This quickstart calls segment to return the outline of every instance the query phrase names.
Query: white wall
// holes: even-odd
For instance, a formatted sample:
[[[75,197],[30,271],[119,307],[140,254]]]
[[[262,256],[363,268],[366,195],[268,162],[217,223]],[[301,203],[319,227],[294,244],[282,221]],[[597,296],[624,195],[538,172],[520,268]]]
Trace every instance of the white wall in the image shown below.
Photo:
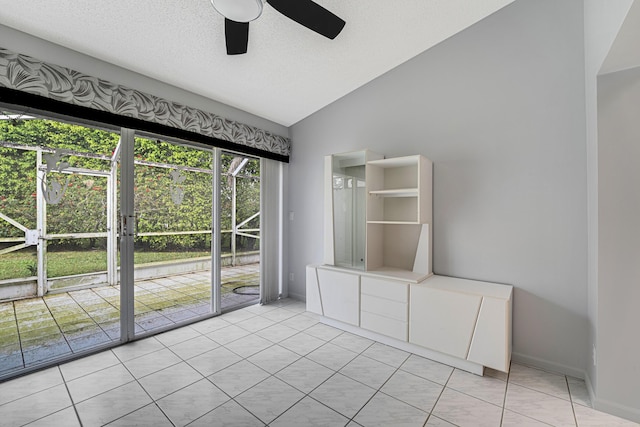
[[[598,379],[596,407],[622,415],[640,422],[640,262],[640,120],[640,67],[629,70],[605,75],[598,77],[598,167],[599,171],[598,252],[598,329],[597,334],[598,352],[597,371]]]
[[[31,56],[40,60],[72,69],[122,85],[176,102],[217,114],[222,117],[260,128],[282,136],[289,137],[288,128],[265,119],[204,97],[161,82],[131,71],[63,47],[5,26],[0,24],[0,47]]]
[[[289,289],[290,295],[304,297],[304,265],[322,261],[322,175],[323,155],[369,147],[388,156],[422,153],[434,161],[434,271],[439,274],[514,284],[516,288],[514,300],[514,357],[575,375],[582,375],[587,361],[587,266],[586,165],[584,99],[583,1],[536,0],[515,2],[486,19],[379,78],[292,127],[293,150],[290,168],[290,210],[295,212],[295,220],[290,223],[290,268],[295,278]]]
[[[599,408],[598,395],[598,370],[596,366],[596,361],[602,359],[597,355],[603,350],[598,341],[598,219],[598,111],[597,76],[634,1],[630,0],[621,0],[613,2],[609,0],[585,0],[584,10],[585,20],[585,97],[587,160],[588,216],[588,307],[589,329],[588,354],[590,355],[587,365],[587,381],[594,404]]]

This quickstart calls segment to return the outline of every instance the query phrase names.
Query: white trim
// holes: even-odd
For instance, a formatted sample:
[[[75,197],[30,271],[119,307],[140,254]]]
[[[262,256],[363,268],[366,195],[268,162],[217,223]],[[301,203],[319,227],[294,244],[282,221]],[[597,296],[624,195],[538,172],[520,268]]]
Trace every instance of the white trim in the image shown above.
[[[120,246],[120,297],[121,333],[120,338],[121,342],[129,341],[135,338],[134,307],[134,235],[135,219],[134,196],[134,154],[135,134],[134,130],[122,128],[121,133],[120,176],[120,211],[121,219]]]
[[[213,229],[211,241],[212,263],[211,275],[212,297],[211,308],[213,313],[217,314],[221,314],[221,239],[220,220],[221,214],[220,210],[221,206],[220,199],[220,185],[221,175],[220,171],[221,163],[221,148],[213,148],[213,157],[212,168],[214,172],[212,175],[213,198],[212,209],[212,229]]]
[[[260,219],[261,299],[261,303],[268,303],[286,295],[284,280],[285,275],[284,270],[284,241],[283,168],[282,163],[273,160],[262,158],[260,165],[260,198],[261,204],[260,208],[261,214]]]
[[[538,368],[548,371],[558,373],[580,379],[585,379],[585,371],[582,369],[561,364],[515,352],[512,352],[512,356],[511,358],[512,362]]]
[[[640,424],[640,411],[639,409],[620,404],[603,399],[599,399],[595,398],[597,399],[592,399],[592,404],[594,409],[604,412],[636,422]]]

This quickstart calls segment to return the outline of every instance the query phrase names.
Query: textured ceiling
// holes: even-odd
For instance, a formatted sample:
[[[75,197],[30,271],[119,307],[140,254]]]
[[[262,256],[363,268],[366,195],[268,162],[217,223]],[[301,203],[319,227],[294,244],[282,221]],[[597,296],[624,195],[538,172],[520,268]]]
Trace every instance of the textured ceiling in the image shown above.
[[[224,19],[216,13],[208,0],[0,0],[0,23],[119,66],[249,112],[285,126],[290,126],[364,84],[505,6],[514,0],[315,0],[348,22],[342,32],[333,42],[282,16],[267,4],[261,17],[251,23],[248,51],[246,55],[226,56],[224,40]]]

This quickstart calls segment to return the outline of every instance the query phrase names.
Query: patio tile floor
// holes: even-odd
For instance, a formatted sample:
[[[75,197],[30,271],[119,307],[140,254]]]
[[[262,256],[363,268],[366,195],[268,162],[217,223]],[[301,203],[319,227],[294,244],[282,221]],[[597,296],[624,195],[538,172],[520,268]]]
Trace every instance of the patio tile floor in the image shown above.
[[[119,313],[120,295],[119,286],[105,286],[50,295],[34,298],[0,303],[0,377],[53,358],[67,355],[118,340],[120,336]],[[136,333],[142,333],[178,323],[210,312],[211,291],[210,286],[210,272],[198,272],[139,281],[135,283],[134,297]],[[223,283],[221,292],[223,308],[255,301],[259,298],[256,287],[259,282],[259,263],[235,267],[223,267],[221,274]]]

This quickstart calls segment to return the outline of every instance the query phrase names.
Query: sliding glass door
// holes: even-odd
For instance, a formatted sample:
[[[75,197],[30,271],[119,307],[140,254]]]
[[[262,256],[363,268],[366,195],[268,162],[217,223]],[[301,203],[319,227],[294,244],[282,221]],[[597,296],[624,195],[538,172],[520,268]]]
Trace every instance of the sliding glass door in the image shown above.
[[[160,140],[136,137],[134,148],[134,207],[135,211],[134,240],[134,317],[136,334],[143,334],[215,313],[212,288],[213,174],[214,154],[212,149],[201,149]]]
[[[261,219],[260,202],[260,163],[259,159],[223,151],[220,160],[220,225],[221,231],[220,278],[221,310],[227,310],[258,302],[260,298],[260,223]]]
[[[207,147],[136,135],[135,130],[110,131],[87,126],[0,111],[0,360],[0,379],[107,347],[260,301],[261,293],[260,266],[261,213],[260,159]]]
[[[117,281],[117,266],[108,255],[118,245],[114,219],[116,210],[113,195],[116,191],[117,165],[113,158],[119,142],[119,135],[115,132],[20,114],[8,111],[0,111],[0,362],[0,377],[18,374],[23,371],[117,343],[120,339],[120,292]]]

